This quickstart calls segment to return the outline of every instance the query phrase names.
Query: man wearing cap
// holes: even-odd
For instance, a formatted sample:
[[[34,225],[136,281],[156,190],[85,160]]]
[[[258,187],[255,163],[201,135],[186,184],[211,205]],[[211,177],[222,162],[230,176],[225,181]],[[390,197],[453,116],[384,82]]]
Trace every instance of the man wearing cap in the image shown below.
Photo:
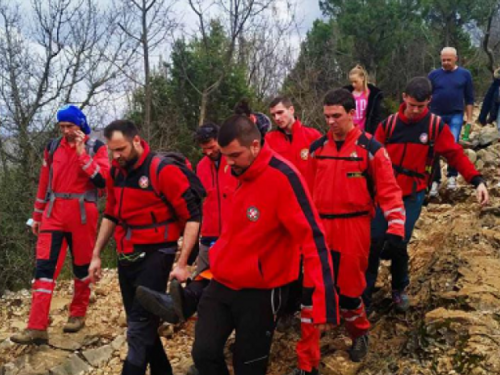
[[[109,170],[109,164],[106,146],[102,142],[89,138],[90,130],[86,117],[79,108],[73,105],[66,105],[57,112],[58,125],[62,133],[62,137],[51,140],[44,150],[44,155],[34,209],[32,231],[38,238],[36,248],[36,266],[33,284],[32,304],[27,329],[11,337],[12,341],[19,344],[46,344],[48,340],[47,328],[49,323],[49,310],[55,283],[63,264],[68,246],[72,255],[74,282],[74,295],[69,310],[69,319],[63,328],[64,332],[77,332],[83,327],[90,296],[88,269],[96,236],[98,213],[96,203],[99,189],[103,189]]]

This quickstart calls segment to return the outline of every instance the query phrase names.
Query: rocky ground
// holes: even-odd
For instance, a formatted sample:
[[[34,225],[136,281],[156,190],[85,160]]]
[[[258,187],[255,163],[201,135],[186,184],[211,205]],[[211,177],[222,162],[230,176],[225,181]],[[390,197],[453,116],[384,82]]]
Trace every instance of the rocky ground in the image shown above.
[[[488,180],[492,201],[488,208],[481,209],[476,202],[473,189],[459,179],[460,188],[451,194],[442,188],[440,198],[432,202],[424,209],[410,246],[412,280],[409,292],[412,297],[411,310],[405,314],[393,313],[391,306],[387,264],[383,264],[377,292],[375,310],[372,315],[371,352],[363,364],[353,364],[348,359],[347,351],[350,342],[341,327],[327,333],[322,340],[323,361],[321,373],[327,375],[450,374],[500,374],[500,188],[495,186],[499,180],[500,148],[498,131],[493,127],[485,127],[474,133],[467,154],[481,170]],[[29,292],[5,293],[0,302],[0,375],[36,375],[119,374],[126,351],[125,333],[126,325],[115,271],[108,270],[105,277],[94,291],[86,328],[78,334],[62,334],[62,326],[66,320],[72,285],[65,281],[59,283],[52,306],[49,346],[23,347],[11,343],[8,337],[25,326],[29,305]],[[194,320],[181,327],[161,327],[164,342],[176,374],[184,374],[192,362],[190,358]],[[294,346],[299,334],[293,329],[284,334],[276,333],[273,347],[269,375],[285,375],[295,364]]]

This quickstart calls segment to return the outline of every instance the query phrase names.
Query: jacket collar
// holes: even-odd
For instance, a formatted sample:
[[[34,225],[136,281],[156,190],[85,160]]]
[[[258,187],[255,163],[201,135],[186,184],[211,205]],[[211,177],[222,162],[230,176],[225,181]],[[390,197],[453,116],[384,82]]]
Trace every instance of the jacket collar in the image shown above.
[[[264,144],[261,149],[259,153],[253,162],[241,175],[237,176],[236,175],[237,179],[243,182],[247,182],[255,179],[265,170],[274,154],[270,147],[266,144]]]
[[[286,131],[278,127],[277,130],[286,135],[291,134],[293,135],[295,133],[301,129],[303,125],[302,124],[298,118],[297,117],[295,121],[292,125],[291,129],[291,133],[286,133]]]
[[[361,130],[358,126],[354,126],[347,134],[345,139],[344,142],[347,143],[351,142],[352,140],[356,138],[360,135],[362,131]],[[327,133],[327,137],[330,142],[335,143],[336,141],[333,137],[331,130],[330,129]]]
[[[416,123],[422,120],[428,114],[429,110],[428,108],[425,108],[421,115],[414,119],[408,119],[404,113],[404,112],[406,108],[406,103],[403,102],[400,106],[399,109],[398,116],[404,123],[408,124],[412,123]]]

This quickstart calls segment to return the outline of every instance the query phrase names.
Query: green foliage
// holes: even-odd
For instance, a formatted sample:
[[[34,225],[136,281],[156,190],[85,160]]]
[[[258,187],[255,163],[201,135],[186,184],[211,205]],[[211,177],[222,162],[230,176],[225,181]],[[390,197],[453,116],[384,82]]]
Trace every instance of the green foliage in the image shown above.
[[[246,82],[246,67],[233,61],[229,65],[225,64],[225,57],[228,52],[229,41],[219,21],[212,21],[207,37],[204,41],[196,37],[189,41],[177,40],[173,46],[170,63],[164,66],[163,72],[157,72],[152,80],[154,103],[153,115],[154,137],[150,140],[154,149],[171,149],[179,150],[194,161],[199,158],[199,153],[192,141],[192,136],[198,125],[200,114],[201,93],[215,82],[217,78],[223,76],[219,86],[209,96],[205,120],[220,123],[231,114],[236,103],[243,97],[251,97],[253,92]],[[130,115],[137,123],[141,123],[142,118],[141,105],[143,101],[143,91],[135,91],[133,109]]]

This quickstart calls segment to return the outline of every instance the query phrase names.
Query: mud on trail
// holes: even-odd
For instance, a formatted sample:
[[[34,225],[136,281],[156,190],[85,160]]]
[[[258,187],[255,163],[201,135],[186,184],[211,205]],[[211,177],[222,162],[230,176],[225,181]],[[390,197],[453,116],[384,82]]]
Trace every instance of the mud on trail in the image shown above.
[[[474,190],[459,177],[459,190],[449,193],[443,187],[440,199],[429,204],[423,211],[410,245],[411,284],[409,288],[412,309],[405,314],[394,313],[391,306],[388,264],[383,262],[375,297],[369,356],[362,364],[354,364],[349,361],[347,351],[351,343],[341,327],[325,334],[321,343],[323,355],[321,373],[327,375],[450,374],[462,375],[500,374],[500,188],[495,186],[499,179],[500,145],[496,143],[477,152],[469,150],[468,155],[482,170],[488,183],[492,199],[489,207],[481,210],[475,199]],[[108,270],[104,278],[94,290],[86,327],[78,334],[62,334],[62,327],[67,318],[67,312],[71,297],[71,282],[63,281],[58,284],[52,307],[49,346],[35,347],[22,347],[11,343],[8,336],[25,327],[30,301],[29,291],[7,293],[0,301],[0,375],[33,375],[120,374],[122,361],[126,353],[125,331],[126,324],[115,270]],[[192,362],[190,355],[194,329],[194,320],[181,327],[162,326],[163,340],[176,375],[185,374]],[[295,344],[299,336],[298,330],[292,329],[288,332],[275,334],[268,375],[286,375],[295,365]],[[228,364],[231,356],[227,348]],[[483,131],[494,132],[490,127]]]

